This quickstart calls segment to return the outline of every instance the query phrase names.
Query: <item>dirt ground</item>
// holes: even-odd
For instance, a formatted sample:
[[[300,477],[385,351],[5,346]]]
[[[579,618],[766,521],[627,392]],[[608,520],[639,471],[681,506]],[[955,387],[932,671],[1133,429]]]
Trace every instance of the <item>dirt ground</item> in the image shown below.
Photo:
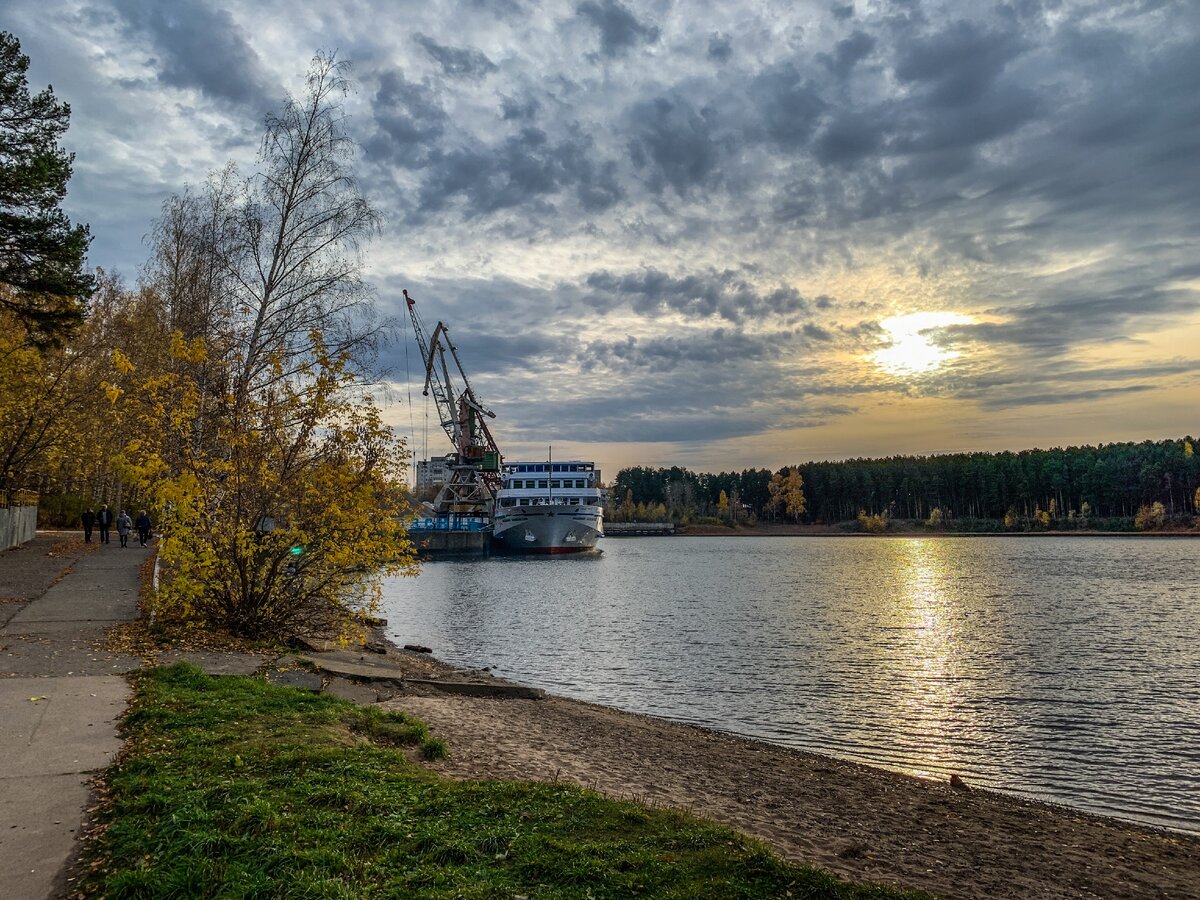
[[[847,878],[926,890],[946,898],[1200,898],[1200,838],[1162,832],[979,790],[957,788],[691,727],[556,697],[533,701],[434,694],[394,698],[387,705],[417,715],[450,744],[450,758],[430,765],[452,778],[568,781],[617,798],[633,799],[655,806],[681,808],[730,825],[764,841],[791,860],[819,865]]]

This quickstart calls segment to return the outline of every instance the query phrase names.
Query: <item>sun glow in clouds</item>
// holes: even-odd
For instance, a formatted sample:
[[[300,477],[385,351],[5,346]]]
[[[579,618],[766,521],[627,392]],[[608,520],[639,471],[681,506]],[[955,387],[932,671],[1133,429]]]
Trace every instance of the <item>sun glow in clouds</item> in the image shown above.
[[[911,375],[932,372],[947,362],[961,355],[958,351],[947,349],[932,342],[925,332],[955,324],[966,324],[974,321],[971,316],[949,312],[920,312],[891,317],[880,322],[887,333],[890,346],[870,354],[872,361],[883,370],[895,375]]]

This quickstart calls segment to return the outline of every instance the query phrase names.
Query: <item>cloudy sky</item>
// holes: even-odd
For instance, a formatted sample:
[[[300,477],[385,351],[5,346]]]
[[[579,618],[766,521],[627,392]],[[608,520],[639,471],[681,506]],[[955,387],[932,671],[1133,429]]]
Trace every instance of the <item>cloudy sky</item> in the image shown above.
[[[681,464],[713,470],[857,456],[1015,448],[1176,436],[1200,430],[1200,5],[1193,0],[952,2],[684,2],[617,0],[412,2],[8,0],[0,24],[21,39],[35,88],[49,83],[74,109],[67,144],[78,154],[67,209],[95,233],[90,262],[134,277],[146,253],[143,239],[164,198],[229,160],[252,168],[263,114],[300,89],[309,58],[322,49],[352,62],[357,91],[348,103],[362,188],[386,218],[367,263],[381,309],[399,315],[403,287],[418,299],[427,325],[446,319],[508,456],[576,455],[599,460],[610,473],[623,464]],[[444,449],[418,385],[389,412],[393,421],[433,453]],[[403,341],[390,350],[396,397],[408,394]]]

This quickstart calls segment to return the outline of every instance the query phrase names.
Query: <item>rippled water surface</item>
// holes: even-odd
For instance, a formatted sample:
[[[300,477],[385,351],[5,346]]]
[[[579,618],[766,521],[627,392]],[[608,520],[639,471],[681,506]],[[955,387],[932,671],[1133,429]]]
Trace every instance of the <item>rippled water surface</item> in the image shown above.
[[[601,555],[428,563],[418,577],[388,582],[384,610],[394,639],[429,644],[440,658],[463,665],[490,666],[499,674],[570,696],[926,776],[960,772],[968,782],[1179,829],[1200,832],[1200,540],[1123,538],[680,538],[607,539]]]

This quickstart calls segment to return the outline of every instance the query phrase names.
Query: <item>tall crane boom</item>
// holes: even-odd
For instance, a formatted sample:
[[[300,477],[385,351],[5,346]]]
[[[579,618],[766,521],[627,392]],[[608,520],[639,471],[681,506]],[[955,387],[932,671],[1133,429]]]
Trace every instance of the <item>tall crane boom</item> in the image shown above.
[[[424,395],[434,397],[442,427],[454,447],[456,458],[452,476],[435,503],[439,512],[470,513],[491,512],[490,505],[499,485],[501,454],[486,420],[495,417],[495,413],[483,406],[477,398],[444,322],[438,321],[431,336],[427,336],[414,300],[405,288],[403,292],[425,368]]]

